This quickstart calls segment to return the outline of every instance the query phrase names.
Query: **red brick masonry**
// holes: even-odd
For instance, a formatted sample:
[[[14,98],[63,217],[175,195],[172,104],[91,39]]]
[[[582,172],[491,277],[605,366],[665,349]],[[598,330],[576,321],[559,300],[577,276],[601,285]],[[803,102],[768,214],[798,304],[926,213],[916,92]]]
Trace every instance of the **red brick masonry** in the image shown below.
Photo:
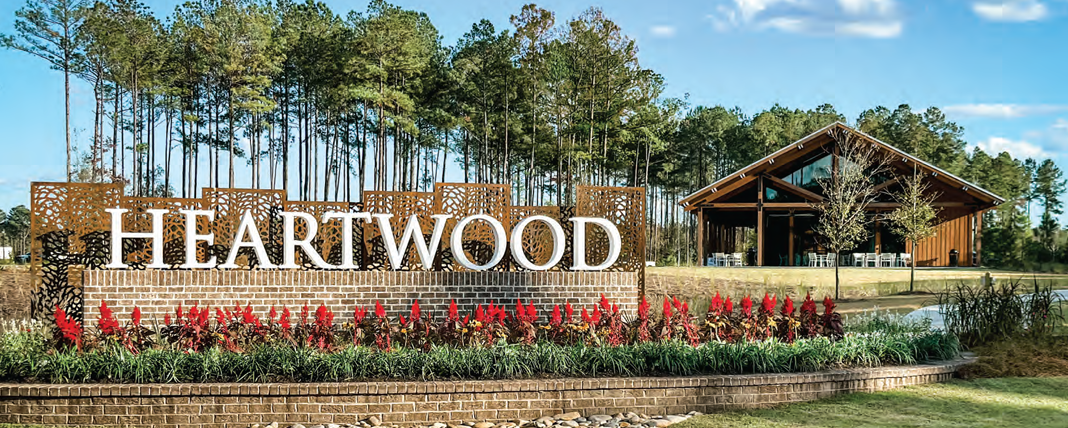
[[[380,300],[390,314],[407,313],[414,299],[419,299],[422,310],[445,316],[450,300],[455,299],[462,310],[473,310],[475,305],[493,302],[514,308],[516,298],[531,301],[544,312],[554,304],[575,303],[586,305],[595,304],[602,293],[627,312],[637,311],[638,273],[630,272],[416,272],[394,271],[324,271],[212,270],[202,271],[174,270],[127,271],[121,270],[92,270],[83,273],[84,319],[93,322],[98,318],[101,299],[121,317],[128,317],[135,304],[140,307],[145,320],[162,320],[163,314],[172,313],[179,303],[187,306],[199,301],[200,308],[251,304],[258,314],[265,316],[271,305],[287,305],[295,314],[304,303],[314,306],[324,303],[334,311],[340,321],[349,318],[356,303],[372,310],[375,301]]]
[[[912,385],[939,382],[951,379],[958,368],[971,361],[963,359],[924,365],[787,374],[658,378],[619,378],[498,381],[325,383],[319,384],[237,384],[63,385],[0,384],[0,423],[87,424],[113,426],[162,427],[246,427],[253,423],[277,421],[308,423],[352,423],[375,414],[390,424],[409,425],[477,420],[495,421],[539,418],[573,410],[585,414],[610,414],[630,411],[655,415],[754,407],[813,400],[850,392],[883,390]]]

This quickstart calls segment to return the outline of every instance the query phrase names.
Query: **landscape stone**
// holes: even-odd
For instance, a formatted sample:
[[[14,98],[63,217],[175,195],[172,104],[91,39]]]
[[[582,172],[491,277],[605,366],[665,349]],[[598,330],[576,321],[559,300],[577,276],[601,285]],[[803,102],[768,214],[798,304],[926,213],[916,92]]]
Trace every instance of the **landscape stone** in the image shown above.
[[[553,419],[560,421],[560,420],[565,421],[571,421],[582,416],[577,412],[569,412],[567,413],[558,414],[553,416]]]

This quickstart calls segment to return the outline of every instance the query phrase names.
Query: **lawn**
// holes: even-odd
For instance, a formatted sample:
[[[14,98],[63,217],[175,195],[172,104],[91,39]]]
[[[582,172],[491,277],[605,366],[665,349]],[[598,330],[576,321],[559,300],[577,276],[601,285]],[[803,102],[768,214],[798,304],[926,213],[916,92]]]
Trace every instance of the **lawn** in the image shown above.
[[[958,380],[942,384],[925,385],[878,393],[858,393],[815,402],[791,405],[768,409],[731,412],[701,416],[673,426],[681,428],[742,427],[760,428],[765,427],[997,427],[1068,427],[1068,378],[999,378],[966,381]]]
[[[1068,288],[1068,275],[1018,272],[975,268],[920,268],[916,270],[916,294],[902,294],[908,290],[909,268],[865,268],[843,267],[840,270],[842,299],[839,303],[839,312],[848,315],[877,307],[899,313],[905,313],[936,303],[931,292],[943,290],[947,285],[962,282],[977,283],[982,276],[989,272],[996,281],[1019,280],[1029,283],[1035,279],[1044,284],[1051,281],[1056,289]],[[691,299],[696,307],[704,305],[717,291],[736,296],[748,294],[762,296],[764,292],[802,296],[810,291],[814,296],[834,295],[834,268],[764,267],[757,268],[663,267],[648,267],[645,287],[648,295],[658,298],[665,295],[679,296]]]

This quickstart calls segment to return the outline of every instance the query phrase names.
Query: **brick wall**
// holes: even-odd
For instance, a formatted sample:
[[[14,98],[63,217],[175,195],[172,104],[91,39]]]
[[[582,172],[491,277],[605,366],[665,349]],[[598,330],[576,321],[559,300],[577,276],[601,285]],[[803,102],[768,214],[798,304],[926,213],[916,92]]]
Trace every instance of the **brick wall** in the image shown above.
[[[46,385],[0,384],[0,423],[88,424],[110,426],[206,428],[211,427],[247,427],[251,424],[278,421],[303,424],[350,423],[375,415],[390,425],[425,425],[436,422],[531,420],[573,410],[586,415],[633,411],[653,415],[758,407],[819,399],[848,392],[869,392],[948,380],[967,359],[928,365],[788,374],[663,378],[618,378],[500,381],[330,383],[313,384]]]
[[[98,318],[101,299],[122,318],[128,317],[135,305],[140,306],[144,320],[161,319],[180,303],[187,307],[198,301],[201,308],[209,305],[214,307],[252,304],[257,313],[264,315],[271,305],[288,306],[292,312],[306,303],[313,307],[325,302],[339,317],[348,317],[356,304],[372,309],[376,300],[381,301],[391,315],[408,310],[413,300],[418,298],[422,309],[443,317],[451,299],[455,299],[462,310],[473,310],[475,305],[492,302],[513,306],[517,298],[526,302],[532,299],[538,308],[550,308],[553,304],[569,302],[586,305],[595,303],[602,293],[626,311],[637,311],[638,274],[631,272],[409,272],[387,271],[263,271],[256,270],[160,271],[94,270],[85,272],[83,277],[84,319],[93,322]]]

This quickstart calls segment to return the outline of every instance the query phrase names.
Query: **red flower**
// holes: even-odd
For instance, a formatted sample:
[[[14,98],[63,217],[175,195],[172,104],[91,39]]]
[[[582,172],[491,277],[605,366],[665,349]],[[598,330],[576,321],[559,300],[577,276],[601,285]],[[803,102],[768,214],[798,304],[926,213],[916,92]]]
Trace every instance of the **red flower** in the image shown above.
[[[457,305],[454,299],[450,303],[448,318],[450,321],[455,322],[459,320],[458,309]]]
[[[750,297],[746,296],[742,301],[742,311],[744,316],[748,317],[752,317],[752,301]]]
[[[258,319],[253,315],[252,310],[250,302],[246,307],[243,312],[243,317],[242,321],[244,324],[253,325],[258,324]]]
[[[57,305],[56,304],[53,316],[57,325],[64,340],[74,344],[80,351],[81,348],[82,326],[72,317],[68,316],[64,310]]]
[[[823,302],[823,304],[825,311],[825,315],[831,315],[834,311],[836,305],[830,297],[826,296]]]
[[[107,307],[106,302],[102,301],[100,308],[100,316],[98,319],[98,328],[104,335],[115,335],[119,333],[120,329],[118,321],[114,317],[111,309]]]
[[[733,303],[730,298],[729,296],[725,299],[724,304],[724,312],[728,314],[734,313],[733,312]]]
[[[801,302],[801,315],[816,315],[816,301],[812,299],[812,294],[805,294],[805,301]]]
[[[290,320],[290,312],[288,307],[283,307],[283,311],[279,320],[282,330],[287,332],[291,329]]]
[[[479,304],[476,308],[475,317],[475,321],[480,323],[485,324],[485,313],[483,309],[481,304]]]
[[[527,315],[528,322],[533,323],[537,321],[537,313],[536,309],[533,304],[532,300],[528,303],[526,317]]]
[[[410,318],[412,322],[415,322],[421,318],[421,311],[419,306],[418,299],[415,299],[412,306],[410,313]]]
[[[607,298],[605,297],[603,293],[602,292],[601,297],[599,304],[601,308],[601,311],[605,313],[611,313],[611,305]]]
[[[169,326],[171,323],[171,319],[170,314],[165,314],[164,317],[164,321],[165,325]]]
[[[355,306],[353,318],[354,320],[354,324],[359,324],[366,318],[367,311],[363,309],[359,306]]]
[[[560,307],[557,303],[554,307],[550,323],[554,327],[559,326],[562,322],[562,317]]]
[[[785,298],[781,312],[784,316],[788,317],[792,317],[794,312],[794,306],[793,302],[788,294]]]
[[[711,301],[708,310],[708,312],[716,316],[720,316],[722,314],[723,306],[723,301],[718,291]]]
[[[766,293],[762,301],[761,308],[761,314],[765,316],[771,316],[774,312],[774,308],[776,305],[776,298]]]
[[[269,320],[273,323],[275,320],[277,316],[276,308],[273,305],[270,309],[269,314]]]
[[[141,311],[139,307],[135,306],[133,311],[132,316],[133,325],[136,327],[140,326],[140,324],[142,316]]]
[[[649,305],[644,295],[643,294],[641,301],[639,305],[638,312],[639,319],[643,320],[647,320],[649,315]]]
[[[376,301],[375,313],[376,317],[380,319],[384,319],[386,316],[386,312],[384,308],[381,304],[380,301]]]
[[[663,306],[663,315],[665,319],[670,318],[672,315],[672,309],[671,302],[665,297],[665,298]]]
[[[571,322],[572,324],[574,310],[570,302],[567,302],[565,306],[565,310],[566,322],[570,324]]]

